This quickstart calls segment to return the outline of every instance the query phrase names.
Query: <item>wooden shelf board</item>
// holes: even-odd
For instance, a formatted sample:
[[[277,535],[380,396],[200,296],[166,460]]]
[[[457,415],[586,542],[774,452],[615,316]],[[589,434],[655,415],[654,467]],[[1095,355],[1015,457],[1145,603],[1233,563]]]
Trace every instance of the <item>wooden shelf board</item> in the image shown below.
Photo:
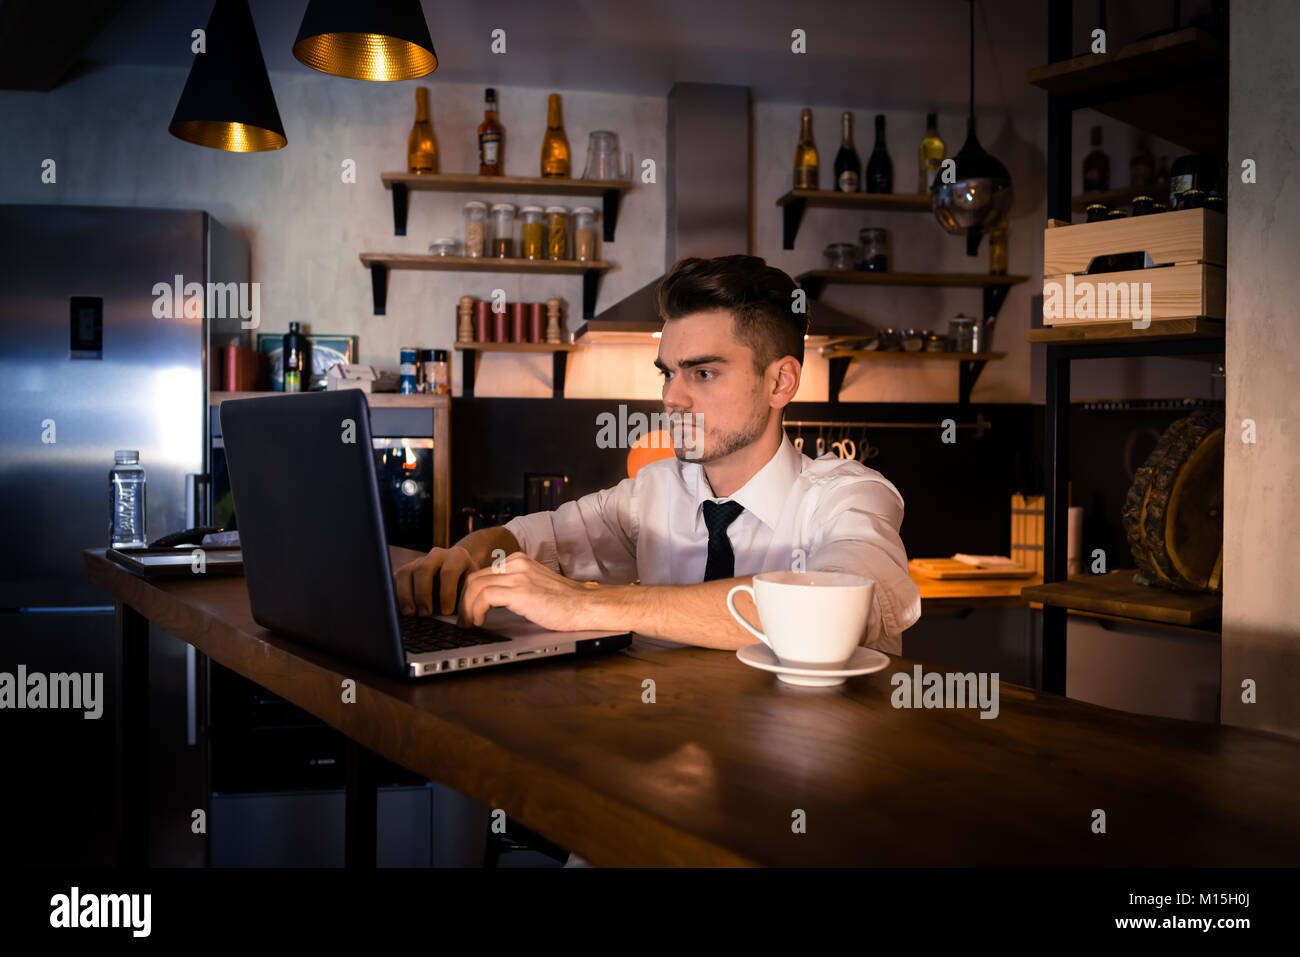
[[[1008,353],[1002,352],[968,353],[950,352],[910,352],[862,350],[832,349],[822,352],[824,358],[850,358],[856,360],[906,360],[988,361],[1005,358]]]
[[[1202,68],[1227,62],[1227,51],[1221,40],[1196,27],[1187,27],[1160,36],[1127,44],[1112,52],[1103,54],[1088,54],[1028,69],[1026,77],[1029,83],[1050,93],[1061,95],[1082,94],[1096,89],[1111,87],[1179,69]]]
[[[447,395],[387,393],[365,393],[369,406],[396,407],[433,407],[449,405],[451,397]],[[220,406],[224,400],[272,396],[283,396],[295,394],[271,391],[263,392],[226,392],[214,391],[209,394],[209,406]]]
[[[916,273],[859,271],[824,269],[804,272],[795,277],[797,282],[802,284],[805,280],[812,279],[824,284],[883,285],[939,287],[972,287],[977,288],[1015,285],[1028,281],[1028,276],[1002,274],[964,273]]]
[[[1222,595],[1213,593],[1189,594],[1135,584],[1133,578],[1137,569],[1119,569],[1104,575],[1088,575],[1072,576],[1069,581],[1046,583],[1025,588],[1020,594],[1028,601],[1035,601],[1072,610],[1088,611],[1146,622],[1164,623],[1189,627],[1219,618],[1222,612]]]
[[[794,189],[777,199],[776,206],[783,207],[800,200],[809,208],[838,208],[904,212],[928,212],[932,210],[930,193],[914,194],[892,194],[859,192],[851,193],[823,190]]]
[[[380,174],[386,188],[391,188],[394,182],[403,183],[409,190],[460,192],[513,193],[517,194],[540,193],[559,195],[584,195],[599,196],[610,190],[626,192],[633,188],[633,182],[528,177],[482,176],[471,174],[421,174],[390,172]]]
[[[558,274],[580,274],[590,272],[604,272],[613,268],[613,264],[605,261],[549,260],[533,260],[513,258],[485,257],[443,256],[427,254],[360,253],[360,261],[367,267],[374,263],[380,263],[391,269],[403,269],[445,271],[541,273]]]
[[[1118,340],[1137,341],[1200,338],[1211,340],[1224,339],[1226,323],[1202,317],[1183,318],[1151,320],[1151,326],[1145,329],[1134,329],[1131,322],[1078,323],[1030,329],[1027,334],[1027,342],[1036,343],[1061,344],[1114,341]]]
[[[454,343],[454,349],[458,351],[537,353],[552,353],[560,351],[575,351],[583,347],[577,343],[485,342],[474,342],[458,342]]]

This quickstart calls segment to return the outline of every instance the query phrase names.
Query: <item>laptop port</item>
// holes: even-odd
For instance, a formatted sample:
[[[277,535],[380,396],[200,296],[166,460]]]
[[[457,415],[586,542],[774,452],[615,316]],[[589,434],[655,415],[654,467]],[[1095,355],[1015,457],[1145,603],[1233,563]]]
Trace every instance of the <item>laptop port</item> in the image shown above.
[[[480,659],[478,657],[474,657],[473,659],[472,657],[472,663],[473,665],[477,665],[480,663]]]
[[[463,668],[467,667],[467,659],[463,658],[457,660],[457,668]]]
[[[494,656],[488,655],[483,657],[483,663],[492,663],[496,660]]]
[[[438,670],[443,671],[448,670],[450,666],[450,662],[448,660],[444,660],[440,662]]]

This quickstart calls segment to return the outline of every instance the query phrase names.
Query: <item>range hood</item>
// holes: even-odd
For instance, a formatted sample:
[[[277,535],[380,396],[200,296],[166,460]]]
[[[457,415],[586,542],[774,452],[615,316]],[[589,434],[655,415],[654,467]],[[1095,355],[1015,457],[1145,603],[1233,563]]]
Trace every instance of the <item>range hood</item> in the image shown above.
[[[574,333],[575,341],[647,341],[664,326],[658,316],[657,288],[661,279],[678,259],[692,256],[711,257],[752,251],[750,240],[750,197],[752,192],[750,91],[747,87],[715,84],[676,83],[668,96],[667,162],[659,165],[667,192],[665,266],[660,276],[579,326]],[[874,334],[873,326],[808,297],[809,335],[821,337],[868,338]]]

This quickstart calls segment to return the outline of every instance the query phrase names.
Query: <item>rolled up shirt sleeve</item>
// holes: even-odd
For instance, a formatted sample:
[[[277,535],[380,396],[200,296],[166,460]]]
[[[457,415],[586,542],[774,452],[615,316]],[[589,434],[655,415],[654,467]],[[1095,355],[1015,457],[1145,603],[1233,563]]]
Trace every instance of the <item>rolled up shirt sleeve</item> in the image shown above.
[[[812,518],[813,537],[806,567],[810,570],[849,572],[872,580],[876,583],[864,644],[890,654],[902,654],[901,634],[921,617],[921,602],[919,589],[909,576],[906,552],[900,536],[904,503],[896,489],[886,482],[860,477],[836,485],[827,490]]]
[[[516,517],[503,526],[519,541],[520,550],[548,568],[574,580],[599,582],[603,584],[625,584],[637,580],[636,534],[637,523],[634,479],[628,478],[611,488],[598,491],[564,504],[554,510]]]

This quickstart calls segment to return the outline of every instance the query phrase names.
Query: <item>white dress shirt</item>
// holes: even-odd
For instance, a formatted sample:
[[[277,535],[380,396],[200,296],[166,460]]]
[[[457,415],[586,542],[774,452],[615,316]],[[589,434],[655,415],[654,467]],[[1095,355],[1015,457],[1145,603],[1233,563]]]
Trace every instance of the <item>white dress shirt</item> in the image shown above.
[[[742,487],[726,499],[714,496],[702,464],[671,458],[653,462],[612,488],[594,492],[549,511],[517,517],[505,524],[527,556],[571,579],[611,584],[681,585],[702,583],[707,560],[708,532],[702,513],[702,502],[734,500],[746,509],[726,530],[735,556],[734,577],[795,569],[850,572],[876,581],[864,644],[890,654],[901,655],[901,634],[922,615],[919,590],[909,577],[906,553],[899,534],[905,507],[899,491],[877,471],[829,452],[815,460],[805,457],[784,434],[776,454]]]

